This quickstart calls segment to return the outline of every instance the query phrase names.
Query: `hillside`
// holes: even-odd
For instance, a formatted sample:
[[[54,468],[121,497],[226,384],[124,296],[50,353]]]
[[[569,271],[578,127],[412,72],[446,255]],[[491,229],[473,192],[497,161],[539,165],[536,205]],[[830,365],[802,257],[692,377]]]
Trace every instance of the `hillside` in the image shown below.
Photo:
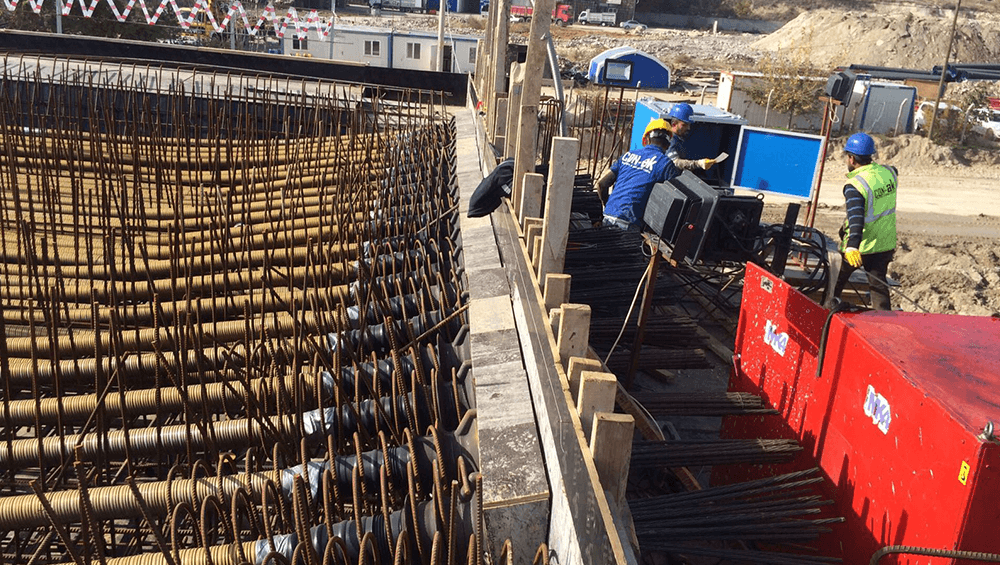
[[[838,65],[861,64],[929,70],[932,66],[941,65],[949,42],[952,22],[950,18],[915,13],[847,11],[822,9],[804,12],[777,31],[752,44],[755,49],[780,53],[786,58],[808,61],[817,69],[830,69]],[[951,61],[965,63],[994,63],[1000,59],[1000,20],[995,14],[962,12],[956,32]]]
[[[940,13],[942,8],[954,7],[954,2],[943,3],[929,0],[915,0],[907,2],[880,1],[874,2],[843,0],[644,0],[637,5],[637,18],[646,13],[664,13],[701,16],[713,16],[782,21],[789,21],[805,11],[821,9],[851,10],[870,13],[888,9],[899,13],[918,12]],[[992,0],[963,0],[963,11],[996,11]]]

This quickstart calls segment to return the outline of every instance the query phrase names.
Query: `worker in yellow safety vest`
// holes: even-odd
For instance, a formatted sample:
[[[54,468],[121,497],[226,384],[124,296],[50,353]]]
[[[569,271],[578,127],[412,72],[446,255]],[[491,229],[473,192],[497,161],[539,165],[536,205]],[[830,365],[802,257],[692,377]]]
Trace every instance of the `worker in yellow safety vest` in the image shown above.
[[[872,307],[877,310],[891,310],[888,286],[886,282],[888,267],[893,258],[897,243],[896,220],[896,203],[898,176],[896,169],[873,162],[875,143],[870,135],[860,132],[850,136],[844,145],[848,167],[848,181],[843,190],[846,202],[847,218],[841,232],[840,252],[845,263],[839,273],[833,295],[838,299],[852,272],[863,266],[868,276]]]

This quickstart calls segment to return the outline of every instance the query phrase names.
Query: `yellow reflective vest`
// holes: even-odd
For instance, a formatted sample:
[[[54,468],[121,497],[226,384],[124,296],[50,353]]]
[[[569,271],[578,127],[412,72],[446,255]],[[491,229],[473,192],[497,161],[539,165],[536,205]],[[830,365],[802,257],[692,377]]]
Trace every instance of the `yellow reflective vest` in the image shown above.
[[[871,163],[848,173],[848,182],[855,187],[865,200],[864,226],[859,250],[861,254],[878,253],[895,249],[897,244],[896,223],[896,206],[897,176],[894,170],[875,163]],[[846,233],[840,247],[843,252],[850,234]],[[849,230],[849,223],[845,220],[845,233]]]

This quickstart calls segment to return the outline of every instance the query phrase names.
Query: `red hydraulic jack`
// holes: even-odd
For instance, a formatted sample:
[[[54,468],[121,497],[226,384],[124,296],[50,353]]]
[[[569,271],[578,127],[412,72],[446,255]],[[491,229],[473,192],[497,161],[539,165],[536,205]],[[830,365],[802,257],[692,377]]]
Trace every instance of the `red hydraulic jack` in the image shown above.
[[[820,466],[826,478],[823,494],[835,502],[830,514],[846,518],[818,541],[819,553],[853,565],[871,562],[925,564],[998,562],[1000,551],[1000,440],[1000,370],[1000,318],[896,312],[830,312],[781,280],[753,264],[748,263],[729,391],[759,394],[779,415],[730,417],[723,423],[723,438],[796,438],[805,449],[795,461],[781,465],[716,468],[712,482],[732,482]]]

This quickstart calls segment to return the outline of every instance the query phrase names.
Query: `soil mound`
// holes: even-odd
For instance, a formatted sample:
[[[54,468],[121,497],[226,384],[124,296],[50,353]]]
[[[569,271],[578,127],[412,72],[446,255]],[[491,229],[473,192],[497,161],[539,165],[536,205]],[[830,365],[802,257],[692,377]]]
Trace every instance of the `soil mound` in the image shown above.
[[[919,308],[903,299],[894,299],[895,304],[907,311],[929,311],[939,313],[986,316],[995,315],[1000,310],[1000,259],[992,243],[974,243],[966,240],[941,243],[927,240],[904,240],[890,266],[890,276],[898,280],[904,295],[918,304]]]
[[[779,52],[783,57],[796,61],[808,62],[817,69],[827,70],[840,66],[859,64],[917,69],[928,69],[941,63],[950,38],[951,18],[919,15],[912,13],[868,13],[852,11],[817,10],[802,13],[777,31],[754,43],[752,47],[762,50]],[[951,60],[964,63],[993,62],[1000,59],[1000,31],[993,15],[980,14],[973,17],[963,12],[959,18],[953,51],[957,55]]]
[[[918,134],[907,134],[893,137],[879,137],[876,142],[878,150],[876,161],[882,164],[895,166],[901,171],[911,172],[916,171],[926,171],[943,167],[968,167],[975,170],[976,175],[991,178],[1000,178],[1000,152],[992,149],[963,146],[939,145]],[[846,136],[831,139],[826,161],[843,161],[843,146],[846,140]]]

